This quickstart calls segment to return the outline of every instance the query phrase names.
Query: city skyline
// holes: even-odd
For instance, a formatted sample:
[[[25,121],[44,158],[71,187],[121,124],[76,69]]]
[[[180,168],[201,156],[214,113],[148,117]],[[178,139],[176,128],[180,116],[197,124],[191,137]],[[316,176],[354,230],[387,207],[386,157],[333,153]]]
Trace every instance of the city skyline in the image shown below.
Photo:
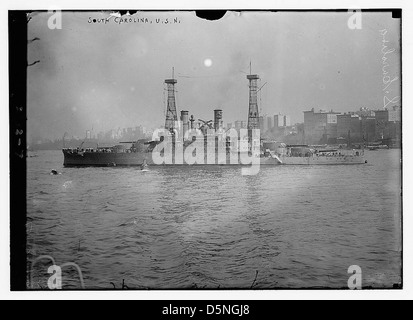
[[[349,139],[350,135],[360,142],[377,142],[389,141],[394,139],[396,144],[400,142],[401,116],[401,106],[394,106],[390,108],[373,110],[363,107],[356,111],[337,112],[333,110],[312,109],[304,111],[304,121],[299,123],[291,123],[289,115],[277,114],[273,116],[263,115],[259,117],[259,128],[263,139],[277,140],[284,143],[284,139],[291,141],[287,136],[299,134],[300,130],[302,137],[295,138],[302,142],[315,143],[322,141],[337,144],[336,139]],[[68,138],[74,141],[92,141],[104,143],[117,143],[121,141],[136,141],[140,139],[153,139],[153,132],[159,128],[152,129],[140,125],[126,128],[118,127],[103,131],[86,130],[83,136],[71,135],[66,131],[62,137],[53,140],[40,137],[34,137],[28,142],[31,146],[63,141]],[[224,124],[220,119],[220,127],[226,131],[232,129],[238,130],[247,128],[247,121],[238,120]],[[188,116],[186,111],[182,111],[181,115],[176,124],[178,130],[183,130],[183,122],[182,116],[183,112]],[[194,120],[194,128],[202,130],[206,122]],[[217,126],[215,117],[212,127]],[[214,110],[220,112],[222,118],[222,110]]]

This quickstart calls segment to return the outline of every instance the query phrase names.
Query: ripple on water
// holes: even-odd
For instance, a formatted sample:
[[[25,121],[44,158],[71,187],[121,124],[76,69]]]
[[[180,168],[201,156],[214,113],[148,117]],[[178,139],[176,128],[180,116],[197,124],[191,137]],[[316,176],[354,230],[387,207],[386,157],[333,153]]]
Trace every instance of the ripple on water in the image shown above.
[[[239,168],[216,167],[156,168],[145,174],[133,168],[62,168],[62,152],[38,152],[38,157],[28,159],[27,229],[28,233],[28,257],[44,254],[53,256],[58,264],[75,261],[83,270],[87,288],[113,288],[111,282],[120,289],[123,280],[131,288],[250,288],[258,271],[255,288],[346,287],[348,278],[347,270],[350,265],[357,264],[361,266],[368,286],[391,287],[401,279],[400,228],[400,172],[397,164],[389,165],[395,158],[397,150],[383,150],[368,159],[369,166],[290,167],[261,167],[259,175],[251,177],[242,176]],[[66,284],[70,288],[80,287],[76,273],[70,271]],[[45,264],[39,264],[36,281],[40,281]],[[63,174],[58,176],[47,175],[51,166]]]

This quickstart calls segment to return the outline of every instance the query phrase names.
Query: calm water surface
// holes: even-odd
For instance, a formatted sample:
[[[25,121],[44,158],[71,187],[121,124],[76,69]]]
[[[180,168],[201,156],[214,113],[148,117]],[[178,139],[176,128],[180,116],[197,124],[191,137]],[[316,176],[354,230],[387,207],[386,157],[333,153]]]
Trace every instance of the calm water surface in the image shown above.
[[[147,173],[135,168],[64,168],[62,151],[42,151],[29,153],[38,156],[27,158],[28,168],[27,212],[28,258],[33,259],[42,255],[52,256],[58,265],[73,261],[81,267],[86,289],[121,288],[123,278],[128,288],[222,288],[250,288],[258,271],[255,288],[347,287],[348,271],[350,265],[359,265],[363,272],[363,286],[390,287],[401,281],[401,245],[400,150],[366,151],[367,165],[340,166],[285,166],[263,167],[257,176],[242,176],[240,168],[222,167],[175,167],[153,168]],[[45,260],[35,266],[31,286],[36,289],[47,287],[47,268],[52,264]],[[79,278],[73,268],[63,269],[63,289],[80,288]],[[51,168],[60,171],[61,175],[50,175]]]

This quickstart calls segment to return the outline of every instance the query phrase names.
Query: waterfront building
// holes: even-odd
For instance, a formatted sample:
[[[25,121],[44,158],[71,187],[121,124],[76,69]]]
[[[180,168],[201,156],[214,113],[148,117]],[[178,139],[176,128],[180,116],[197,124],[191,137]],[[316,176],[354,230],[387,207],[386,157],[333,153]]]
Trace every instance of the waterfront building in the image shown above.
[[[379,110],[375,111],[376,136],[376,139],[381,140],[392,140],[401,141],[401,107],[395,106],[397,107],[390,108],[383,110]]]
[[[311,111],[304,111],[304,125],[305,143],[309,144],[313,144],[328,143],[335,140],[337,137],[337,118],[338,112],[321,110],[316,113],[313,107]]]
[[[347,113],[343,114],[337,115],[337,137],[351,139],[351,141],[362,141],[363,137],[363,131],[361,117],[356,114]]]
[[[274,115],[274,127],[276,128],[283,127],[284,125],[284,116],[280,114],[276,115]]]
[[[277,128],[284,127],[290,127],[291,125],[291,119],[289,115],[285,115],[279,114],[278,115],[274,115],[273,120],[274,118],[274,122],[272,126],[273,127]],[[272,120],[271,123],[272,125]],[[270,121],[269,119],[268,121]]]
[[[266,131],[266,127],[265,123],[264,118],[265,117],[261,116],[259,118],[259,128],[262,134],[263,133]]]

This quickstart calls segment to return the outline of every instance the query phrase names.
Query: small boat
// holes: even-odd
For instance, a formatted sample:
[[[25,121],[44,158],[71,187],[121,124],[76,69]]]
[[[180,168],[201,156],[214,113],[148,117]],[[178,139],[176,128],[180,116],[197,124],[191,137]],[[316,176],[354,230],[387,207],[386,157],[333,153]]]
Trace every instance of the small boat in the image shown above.
[[[141,166],[141,171],[149,171],[148,167],[149,167],[147,163],[146,158]]]
[[[367,148],[371,151],[373,151],[385,149],[389,149],[390,148],[386,145],[381,145],[383,144],[377,145],[378,144],[374,145],[368,145]]]

